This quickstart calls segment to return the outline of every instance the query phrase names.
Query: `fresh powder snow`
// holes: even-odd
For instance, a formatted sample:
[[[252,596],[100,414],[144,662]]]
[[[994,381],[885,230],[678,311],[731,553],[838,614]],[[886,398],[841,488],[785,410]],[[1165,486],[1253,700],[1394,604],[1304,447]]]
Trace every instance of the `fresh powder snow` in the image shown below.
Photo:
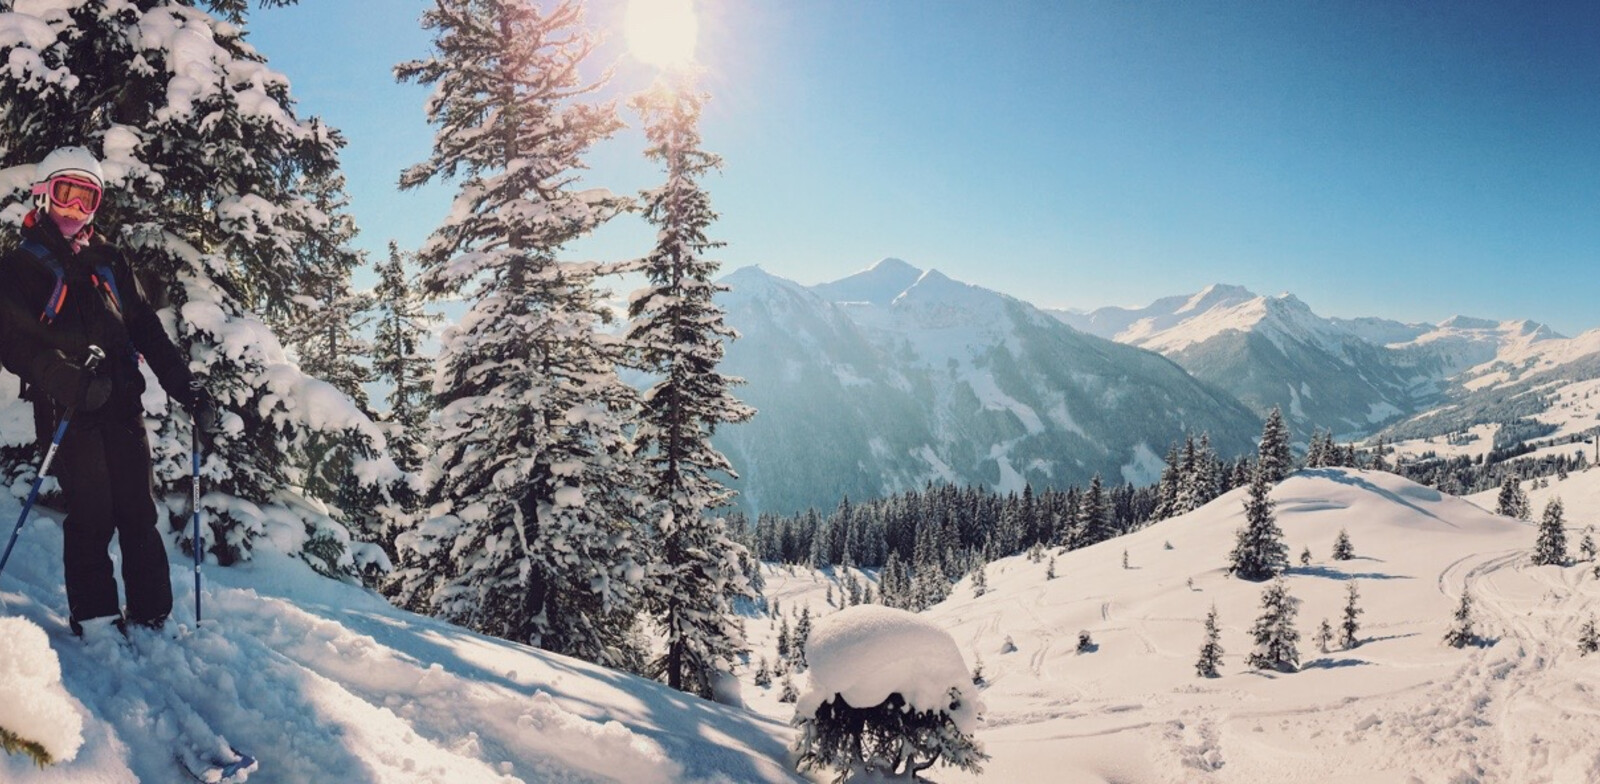
[[[1246,582],[1226,576],[1226,556],[1243,521],[1243,487],[1195,511],[1103,543],[1054,556],[1057,579],[1046,579],[1047,564],[1016,555],[987,565],[988,592],[974,599],[968,578],[919,618],[954,637],[965,663],[985,676],[977,738],[991,758],[979,775],[936,766],[924,775],[936,782],[1388,783],[1435,782],[1540,782],[1584,784],[1600,780],[1600,751],[1593,742],[1600,702],[1600,658],[1577,648],[1578,628],[1600,609],[1600,586],[1589,564],[1532,566],[1536,526],[1491,514],[1494,492],[1462,500],[1384,472],[1321,468],[1296,473],[1272,491],[1291,556],[1309,546],[1313,562],[1289,567],[1284,582],[1298,606],[1299,672],[1254,671],[1245,664],[1266,583]],[[837,594],[844,574],[778,566],[763,571],[767,593],[787,615],[809,606],[819,632],[830,622],[827,588]],[[1529,491],[1536,511],[1555,496],[1567,504],[1570,542],[1600,513],[1600,470],[1589,470]],[[1351,582],[1359,591],[1358,646],[1321,652],[1311,638],[1323,618],[1339,626]],[[1474,596],[1479,647],[1451,648],[1441,642],[1463,590]],[[1218,679],[1196,677],[1206,613],[1216,606],[1224,651]],[[747,703],[783,719],[793,708],[777,701],[778,688],[745,682]],[[758,654],[771,657],[777,621],[747,624]],[[1357,557],[1333,561],[1332,545],[1347,529]],[[1089,632],[1096,647],[1077,652],[1078,632]]]
[[[899,693],[910,710],[948,712],[961,732],[972,733],[984,706],[970,695],[976,690],[956,642],[944,629],[918,614],[877,605],[856,605],[827,616],[815,625],[806,645],[810,690],[798,698],[796,713],[813,715],[820,704],[837,696],[854,708],[869,708],[883,703],[892,694]],[[958,710],[950,711],[952,688],[963,694]]]

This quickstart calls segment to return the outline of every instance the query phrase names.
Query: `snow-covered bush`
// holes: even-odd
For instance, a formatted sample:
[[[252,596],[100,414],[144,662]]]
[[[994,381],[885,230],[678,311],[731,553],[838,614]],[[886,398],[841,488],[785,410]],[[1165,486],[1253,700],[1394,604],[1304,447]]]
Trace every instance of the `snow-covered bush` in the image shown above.
[[[843,783],[859,775],[913,780],[918,772],[940,762],[976,773],[987,756],[972,735],[983,704],[977,699],[970,674],[953,639],[948,633],[913,613],[875,605],[858,605],[819,620],[809,640],[810,688],[797,702],[793,723],[802,730],[796,745],[800,770],[831,768],[839,773],[835,780]]]
[[[62,685],[60,664],[43,629],[31,622],[20,618],[0,618],[0,745],[6,753],[26,753],[41,766],[74,759],[83,743],[81,715]]]

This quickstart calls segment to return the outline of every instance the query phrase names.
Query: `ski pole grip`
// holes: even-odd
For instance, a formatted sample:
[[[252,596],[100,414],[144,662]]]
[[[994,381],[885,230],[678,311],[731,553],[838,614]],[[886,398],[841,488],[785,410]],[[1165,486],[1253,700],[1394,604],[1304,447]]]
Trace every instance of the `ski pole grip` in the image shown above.
[[[83,366],[86,371],[94,371],[101,363],[105,358],[105,353],[98,345],[90,345],[88,348],[88,355],[85,360]]]

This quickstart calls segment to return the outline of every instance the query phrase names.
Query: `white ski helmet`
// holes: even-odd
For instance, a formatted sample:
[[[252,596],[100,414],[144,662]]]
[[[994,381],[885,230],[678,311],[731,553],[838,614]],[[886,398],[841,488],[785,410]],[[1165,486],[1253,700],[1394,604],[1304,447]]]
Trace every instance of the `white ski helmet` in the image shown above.
[[[36,166],[34,182],[41,185],[56,176],[66,174],[76,175],[90,180],[103,189],[104,185],[104,176],[99,162],[89,150],[80,146],[64,146],[56,149],[45,156]],[[48,193],[42,192],[34,195],[35,207],[42,212],[50,206]]]

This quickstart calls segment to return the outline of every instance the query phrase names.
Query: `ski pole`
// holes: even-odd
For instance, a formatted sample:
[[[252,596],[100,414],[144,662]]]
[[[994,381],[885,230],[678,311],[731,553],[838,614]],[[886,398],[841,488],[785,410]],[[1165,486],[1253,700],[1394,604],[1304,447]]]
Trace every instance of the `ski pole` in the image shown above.
[[[54,459],[68,426],[70,419],[75,412],[77,406],[69,406],[63,414],[53,435],[52,441],[40,466],[4,552],[0,557],[0,572],[3,572],[33,505],[36,501],[42,484]],[[83,365],[84,372],[91,374],[105,357],[104,351],[97,346],[91,345],[88,350],[89,354]]]
[[[192,537],[191,548],[193,552],[194,563],[196,628],[201,624],[202,559],[200,517],[200,426],[198,420],[191,419],[192,497]]]

